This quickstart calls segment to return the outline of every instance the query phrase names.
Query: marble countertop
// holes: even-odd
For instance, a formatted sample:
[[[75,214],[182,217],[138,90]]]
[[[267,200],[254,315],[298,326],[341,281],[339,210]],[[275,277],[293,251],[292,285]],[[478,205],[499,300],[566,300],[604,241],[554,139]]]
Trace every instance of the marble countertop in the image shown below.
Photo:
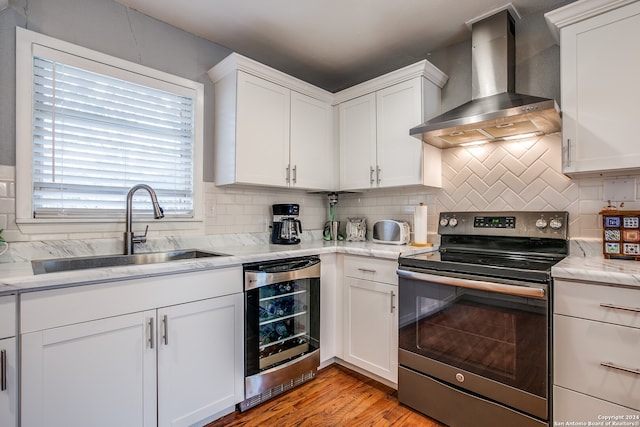
[[[278,245],[262,242],[239,242],[229,238],[226,244],[211,244],[205,241],[193,242],[192,246],[181,246],[180,249],[196,249],[227,254],[229,256],[210,257],[151,264],[89,269],[33,275],[30,259],[17,260],[9,263],[0,263],[0,295],[70,286],[86,285],[135,278],[228,267],[241,265],[245,263],[302,256],[340,253],[390,259],[397,259],[400,254],[412,254],[435,250],[438,247],[416,247],[408,245],[387,245],[368,242],[328,242],[318,239],[303,242],[296,245]],[[33,259],[58,258],[58,251],[49,248],[49,256],[35,255]],[[175,245],[171,248],[156,247],[144,252],[150,252],[177,249]],[[88,256],[95,255],[85,248],[84,253],[77,252],[73,255],[65,256]]]
[[[632,260],[625,260],[605,259],[602,254],[602,241],[598,239],[583,239],[571,241],[570,254],[571,255],[552,267],[552,276],[556,279],[565,279],[584,282],[595,282],[618,286],[634,287],[640,289],[640,262]]]
[[[428,248],[405,245],[387,245],[368,242],[327,242],[315,235],[308,234],[301,244],[288,246],[270,244],[268,238],[263,235],[223,235],[181,239],[177,238],[157,239],[147,244],[141,252],[156,252],[179,249],[198,249],[230,254],[228,256],[175,261],[164,263],[91,269],[34,275],[31,266],[31,259],[40,259],[113,254],[119,251],[118,241],[64,241],[12,244],[9,262],[0,262],[0,295],[59,287],[92,284],[133,278],[236,266],[251,262],[302,256],[339,253],[390,259],[397,259],[400,254],[407,255],[435,250],[437,246]],[[601,252],[601,241],[597,239],[580,239],[571,241],[570,255],[552,268],[553,278],[640,288],[640,262],[625,260],[614,260],[604,259]]]

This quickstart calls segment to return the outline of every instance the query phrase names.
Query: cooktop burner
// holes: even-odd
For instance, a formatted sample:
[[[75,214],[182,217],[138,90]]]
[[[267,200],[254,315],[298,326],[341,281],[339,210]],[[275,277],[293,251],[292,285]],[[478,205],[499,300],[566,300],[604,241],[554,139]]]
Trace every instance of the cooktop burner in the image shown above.
[[[500,278],[545,283],[551,280],[551,267],[568,255],[568,212],[442,212],[440,216],[438,231],[441,236],[440,251],[436,252],[400,257],[399,262],[400,266],[419,271],[429,270],[462,275],[475,275],[488,278]]]

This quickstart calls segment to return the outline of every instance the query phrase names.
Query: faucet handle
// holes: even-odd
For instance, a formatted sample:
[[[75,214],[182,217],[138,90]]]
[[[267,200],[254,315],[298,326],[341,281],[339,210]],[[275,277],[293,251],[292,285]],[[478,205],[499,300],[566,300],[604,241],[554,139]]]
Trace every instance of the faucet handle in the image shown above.
[[[145,229],[145,231],[143,235],[137,235],[137,237],[134,233],[132,237],[132,242],[135,243],[145,243],[147,239],[148,238],[146,238],[149,226],[147,225]]]

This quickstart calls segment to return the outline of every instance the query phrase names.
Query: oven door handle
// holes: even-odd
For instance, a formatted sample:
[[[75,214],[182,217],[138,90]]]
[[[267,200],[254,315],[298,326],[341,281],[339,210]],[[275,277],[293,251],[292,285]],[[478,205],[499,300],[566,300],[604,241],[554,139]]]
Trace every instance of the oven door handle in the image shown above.
[[[451,277],[415,272],[404,270],[397,270],[397,275],[401,278],[405,278],[428,282],[453,286],[471,289],[481,290],[517,296],[541,299],[545,299],[547,291],[543,288],[523,286],[505,284],[475,280]]]

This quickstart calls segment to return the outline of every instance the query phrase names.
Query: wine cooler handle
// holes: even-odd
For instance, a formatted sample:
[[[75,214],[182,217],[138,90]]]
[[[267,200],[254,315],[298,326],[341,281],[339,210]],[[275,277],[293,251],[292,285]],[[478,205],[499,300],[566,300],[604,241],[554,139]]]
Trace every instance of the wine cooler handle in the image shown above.
[[[394,291],[390,291],[390,293],[391,299],[390,297],[391,304],[390,309],[391,313],[394,313],[395,308],[395,293]]]
[[[155,318],[151,317],[148,322],[148,326],[149,336],[148,338],[149,348],[152,349],[154,348],[154,319]]]
[[[168,319],[167,315],[164,315],[163,318],[163,337],[165,347],[167,344],[168,346]]]

